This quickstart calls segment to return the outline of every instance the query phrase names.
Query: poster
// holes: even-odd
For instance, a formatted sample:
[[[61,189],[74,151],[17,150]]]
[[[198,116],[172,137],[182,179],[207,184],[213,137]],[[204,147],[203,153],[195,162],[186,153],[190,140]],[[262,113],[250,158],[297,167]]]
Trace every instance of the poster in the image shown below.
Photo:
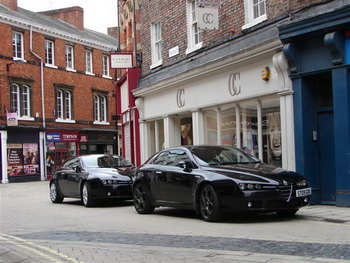
[[[25,174],[35,174],[39,172],[39,163],[38,148],[38,144],[34,143],[24,143],[23,146],[23,169]]]
[[[266,114],[267,124],[267,133],[268,141],[267,145],[268,155],[268,164],[275,165],[281,167],[282,165],[282,147],[281,130],[281,126],[280,113],[278,112],[273,112],[275,113],[270,113]]]
[[[7,172],[9,176],[14,176],[23,174],[23,153],[22,144],[8,144],[7,147],[7,155],[8,167]]]

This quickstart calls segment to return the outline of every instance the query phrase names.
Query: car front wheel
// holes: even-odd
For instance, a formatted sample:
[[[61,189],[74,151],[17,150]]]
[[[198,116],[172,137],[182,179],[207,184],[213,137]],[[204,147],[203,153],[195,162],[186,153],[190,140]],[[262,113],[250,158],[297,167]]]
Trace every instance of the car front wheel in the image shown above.
[[[56,182],[52,181],[54,182],[51,182],[50,189],[50,198],[53,203],[62,203],[64,198],[63,198],[59,192],[58,187],[56,183]]]
[[[203,187],[200,193],[200,198],[199,202],[200,206],[200,212],[203,220],[209,222],[221,221],[222,215],[220,208],[220,203],[219,198],[215,190],[212,186],[208,184]]]
[[[82,201],[85,207],[90,207],[94,205],[94,200],[92,198],[91,188],[87,182],[85,182],[82,189],[81,196]]]
[[[145,185],[141,183],[138,183],[134,188],[133,192],[133,196],[134,206],[136,210],[139,214],[148,214],[153,212],[155,208],[151,203],[150,200],[148,191]]]

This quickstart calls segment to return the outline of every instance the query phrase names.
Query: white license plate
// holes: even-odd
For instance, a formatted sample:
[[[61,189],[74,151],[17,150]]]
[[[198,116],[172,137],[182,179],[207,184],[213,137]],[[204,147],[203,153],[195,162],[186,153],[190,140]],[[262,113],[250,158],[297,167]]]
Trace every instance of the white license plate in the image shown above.
[[[309,195],[311,195],[311,188],[306,188],[304,189],[296,190],[296,197],[301,197]]]

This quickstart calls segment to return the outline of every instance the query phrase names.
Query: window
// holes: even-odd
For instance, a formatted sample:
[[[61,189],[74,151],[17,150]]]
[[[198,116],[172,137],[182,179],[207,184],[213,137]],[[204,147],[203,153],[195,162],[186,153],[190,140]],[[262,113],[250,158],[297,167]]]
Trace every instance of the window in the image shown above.
[[[187,9],[188,15],[187,13],[188,29],[188,47],[186,52],[187,54],[196,50],[202,47],[202,32],[197,26],[197,9],[198,3],[197,5],[198,0],[194,0],[192,1],[188,1]]]
[[[109,56],[107,55],[103,55],[102,62],[102,66],[103,76],[109,76]]]
[[[56,92],[56,117],[57,119],[66,120],[72,120],[72,92],[68,90],[62,89],[58,89]]]
[[[15,59],[19,59],[23,60],[24,58],[24,47],[23,38],[23,34],[18,32],[14,32],[12,33],[13,47],[13,58]]]
[[[17,112],[18,116],[21,117],[31,117],[31,90],[29,86],[27,85],[21,85],[16,83],[11,85],[11,93],[10,91],[11,97],[11,112]]]
[[[161,64],[162,64],[162,54],[161,35],[161,24],[160,22],[156,22],[151,25],[152,43],[152,64],[151,68],[158,66]]]
[[[67,69],[74,70],[74,48],[72,46],[66,45],[66,50],[65,54],[66,62],[66,67]]]
[[[99,122],[99,123],[103,122],[107,122],[107,100],[106,96],[98,94],[94,95],[94,122]]]
[[[265,20],[267,20],[266,11],[266,1],[264,0],[245,0],[244,2],[245,16],[245,25],[241,29],[245,29],[253,26],[264,21]]]
[[[45,40],[45,63],[49,65],[54,65],[54,42],[49,40]]]
[[[92,60],[92,52],[89,50],[85,50],[85,59],[86,69],[86,73],[91,73],[91,74],[93,73]]]

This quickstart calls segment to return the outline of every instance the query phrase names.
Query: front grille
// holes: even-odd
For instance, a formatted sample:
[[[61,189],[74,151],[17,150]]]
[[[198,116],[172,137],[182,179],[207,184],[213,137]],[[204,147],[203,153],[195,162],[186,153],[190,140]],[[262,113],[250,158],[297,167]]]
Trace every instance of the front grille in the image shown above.
[[[279,188],[285,200],[285,201],[289,202],[291,198],[292,190],[292,184],[287,184],[289,185],[280,185]]]

